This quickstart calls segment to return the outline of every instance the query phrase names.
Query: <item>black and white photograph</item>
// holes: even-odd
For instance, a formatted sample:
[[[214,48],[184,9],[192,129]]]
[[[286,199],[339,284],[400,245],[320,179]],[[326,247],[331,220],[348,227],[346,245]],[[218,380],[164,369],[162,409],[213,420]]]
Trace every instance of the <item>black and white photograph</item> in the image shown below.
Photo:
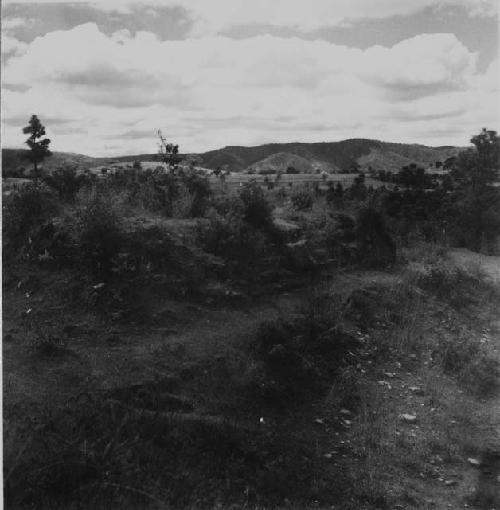
[[[500,510],[500,2],[488,0],[1,0],[2,358],[2,475],[1,509],[18,510]]]

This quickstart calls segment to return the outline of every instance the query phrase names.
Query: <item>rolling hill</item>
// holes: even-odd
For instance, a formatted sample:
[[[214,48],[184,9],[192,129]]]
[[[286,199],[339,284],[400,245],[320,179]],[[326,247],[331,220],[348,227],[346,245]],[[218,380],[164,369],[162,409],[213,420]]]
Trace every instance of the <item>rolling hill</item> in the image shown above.
[[[56,151],[51,154],[53,155],[44,161],[43,168],[50,171],[66,165],[75,166],[79,168],[94,165],[97,160],[98,159],[76,153],[58,152]],[[30,150],[20,149],[12,149],[2,148],[2,171],[16,170],[22,168],[31,169],[32,163],[26,158]]]
[[[255,163],[246,169],[247,172],[256,173],[275,173],[278,171],[285,173],[289,167],[293,167],[298,173],[314,173],[318,171],[325,171],[329,173],[338,173],[338,168],[334,165],[330,163],[307,158],[291,153],[280,152],[271,155],[266,158]]]
[[[312,168],[320,166],[327,171],[340,172],[351,172],[356,169],[368,170],[370,166],[373,170],[385,170],[398,171],[402,166],[412,163],[427,167],[438,161],[443,161],[447,158],[458,153],[462,148],[449,146],[439,147],[431,147],[415,144],[398,144],[366,139],[351,139],[338,142],[269,144],[253,147],[230,146],[200,155],[203,161],[203,166],[214,168],[225,165],[232,171],[243,171],[249,168],[263,167],[268,169],[273,162],[269,157],[278,154],[295,155],[310,162]],[[276,163],[276,170],[280,168],[282,158],[277,158]]]
[[[367,139],[351,139],[338,142],[267,144],[253,147],[231,146],[199,154],[201,166],[214,169],[226,166],[230,171],[237,172],[252,170],[256,172],[285,171],[288,166],[293,166],[302,173],[321,171],[332,173],[347,173],[358,170],[381,170],[398,171],[402,166],[415,163],[426,168],[438,161],[443,161],[447,158],[458,153],[462,148],[449,146],[431,147],[415,144],[399,144]],[[131,163],[136,160],[143,161],[152,161],[156,159],[156,154],[145,154],[108,158],[96,158],[75,153],[55,152],[44,163],[45,170],[51,171],[65,165],[73,165],[80,169],[115,163]],[[27,151],[22,149],[2,149],[2,160],[3,173],[21,168],[30,168],[31,164],[25,158]]]

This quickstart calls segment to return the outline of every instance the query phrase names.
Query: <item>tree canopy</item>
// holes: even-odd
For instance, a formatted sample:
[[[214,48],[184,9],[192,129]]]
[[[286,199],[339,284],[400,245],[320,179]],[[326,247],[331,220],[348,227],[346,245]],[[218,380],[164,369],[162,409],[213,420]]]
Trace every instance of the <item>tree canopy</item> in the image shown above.
[[[462,152],[457,159],[452,174],[454,179],[465,185],[470,185],[475,189],[491,183],[497,180],[500,164],[500,138],[495,131],[483,128],[481,132],[470,139],[474,147]]]
[[[45,128],[36,115],[32,115],[29,121],[29,124],[23,128],[23,133],[31,135],[25,142],[31,150],[27,157],[34,164],[34,173],[35,183],[38,179],[38,164],[42,162],[47,157],[51,155],[49,147],[51,140],[47,138],[42,138],[46,133]]]

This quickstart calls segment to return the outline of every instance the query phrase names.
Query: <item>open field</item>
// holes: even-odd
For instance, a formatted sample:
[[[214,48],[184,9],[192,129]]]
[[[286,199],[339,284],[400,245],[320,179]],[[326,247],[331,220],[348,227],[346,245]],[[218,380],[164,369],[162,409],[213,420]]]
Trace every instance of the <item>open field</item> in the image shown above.
[[[344,186],[350,186],[359,174],[355,173],[337,174],[327,174],[325,175],[309,173],[303,174],[283,174],[276,180],[276,174],[267,175],[242,173],[231,172],[221,178],[212,174],[213,170],[197,167],[197,170],[208,173],[211,186],[235,190],[251,180],[254,180],[262,184],[271,182],[278,187],[294,186],[335,183],[339,182]],[[132,170],[132,166],[130,163],[124,164],[103,165],[91,168],[91,172],[100,175],[104,169],[111,173],[118,171],[123,171]],[[140,167],[144,170],[153,170],[159,167],[166,169],[167,164],[155,161],[142,161]],[[366,177],[366,185],[376,187],[383,185],[389,185],[371,177]]]
[[[209,177],[211,183],[214,187],[221,186],[233,190],[242,186],[247,182],[254,180],[262,185],[268,182],[274,183],[275,187],[285,187],[320,184],[325,186],[329,183],[340,183],[345,187],[352,185],[355,178],[360,174],[328,174],[325,178],[318,174],[283,174],[277,181],[275,175],[267,176],[263,175],[233,174],[225,176],[223,180],[214,176]],[[383,185],[380,181],[367,177],[365,181],[366,185],[376,187]]]

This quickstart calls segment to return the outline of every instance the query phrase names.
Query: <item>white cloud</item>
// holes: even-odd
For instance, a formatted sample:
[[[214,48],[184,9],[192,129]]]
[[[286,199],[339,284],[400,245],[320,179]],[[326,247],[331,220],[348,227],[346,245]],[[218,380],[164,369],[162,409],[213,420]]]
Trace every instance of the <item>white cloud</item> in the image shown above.
[[[2,34],[1,41],[1,49],[2,59],[14,56],[20,56],[24,54],[28,46],[24,43],[15,38],[5,34]]]
[[[3,80],[7,88],[3,93],[4,145],[17,145],[23,141],[16,121],[34,114],[55,120],[47,128],[53,131],[54,149],[96,154],[155,150],[154,128],[160,127],[186,150],[203,150],[225,145],[297,140],[316,141],[355,137],[366,137],[434,143],[465,143],[470,135],[484,125],[495,127],[499,119],[490,104],[498,90],[498,63],[494,63],[485,75],[477,75],[475,69],[476,57],[453,34],[424,34],[402,42],[390,48],[374,47],[363,50],[344,47],[327,42],[265,36],[236,40],[220,36],[209,36],[178,41],[160,41],[153,33],[139,32],[133,37],[126,29],[106,37],[94,24],[88,23],[67,31],[57,31],[38,38],[4,65]],[[439,140],[434,133],[451,123],[463,130],[453,137],[444,128]],[[27,92],[13,91],[27,85]]]
[[[14,17],[12,18],[5,18],[2,22],[2,29],[7,31],[20,27],[25,26],[33,21],[32,19]]]

